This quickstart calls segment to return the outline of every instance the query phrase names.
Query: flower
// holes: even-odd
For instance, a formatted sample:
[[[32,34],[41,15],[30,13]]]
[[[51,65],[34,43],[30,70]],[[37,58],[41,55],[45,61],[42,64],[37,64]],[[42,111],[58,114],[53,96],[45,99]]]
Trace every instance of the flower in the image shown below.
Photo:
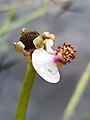
[[[17,52],[24,55],[27,62],[32,62],[32,64],[34,68],[40,76],[48,82],[53,83],[57,83],[60,79],[60,74],[58,70],[58,68],[59,68],[66,64],[71,62],[75,57],[76,51],[74,47],[70,44],[64,43],[61,48],[61,46],[58,46],[57,50],[54,51],[52,48],[53,45],[55,40],[55,35],[53,34],[48,33],[50,32],[44,32],[41,36],[38,32],[34,31],[31,31],[31,30],[27,28],[23,28],[21,34],[19,41],[17,42],[18,43],[14,42],[14,46]]]

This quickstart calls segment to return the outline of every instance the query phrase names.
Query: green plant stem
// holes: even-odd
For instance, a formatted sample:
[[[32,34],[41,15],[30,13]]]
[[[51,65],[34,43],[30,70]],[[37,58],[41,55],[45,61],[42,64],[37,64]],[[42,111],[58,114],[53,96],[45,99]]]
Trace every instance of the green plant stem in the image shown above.
[[[82,76],[81,75],[81,79],[79,81],[78,85],[77,85],[75,90],[66,108],[64,112],[62,120],[69,120],[71,117],[74,111],[74,110],[78,103],[84,91],[87,86],[90,79],[89,80],[90,74],[90,61],[89,64],[88,64],[86,69]]]
[[[4,26],[4,29],[1,29],[0,32],[0,36],[2,36],[7,33],[15,29],[17,29],[17,28],[22,26],[22,25],[35,19],[46,14],[48,12],[48,8],[49,0],[43,0],[43,4],[42,7],[41,5],[39,9],[29,15],[22,17],[24,18],[19,19],[14,22],[9,23],[11,24],[6,23]],[[9,26],[9,27],[6,26],[10,25]]]
[[[26,3],[19,5],[21,4],[17,5],[18,3],[17,4],[13,3],[14,4],[10,3],[12,4],[4,4],[0,5],[0,13],[6,12],[11,8],[13,8],[17,10],[18,9],[23,9],[23,7],[29,7],[30,8],[32,4],[24,4]]]
[[[12,23],[8,30],[13,30],[21,26],[26,23],[31,21],[45,14],[46,12],[47,14],[48,8],[48,0],[44,0],[44,2],[42,6],[43,7],[41,7],[37,10],[31,14],[29,15],[28,15],[22,19],[17,20],[17,21]]]
[[[85,114],[83,116],[85,120],[90,120],[90,112],[86,112],[82,114]]]
[[[32,64],[33,63],[28,63],[28,65],[25,77],[24,82],[23,84],[21,93],[18,105],[16,113],[16,120],[25,120],[27,109],[30,97],[31,91],[33,85],[34,79],[35,81],[35,76],[36,72],[33,67]]]
[[[12,23],[7,31],[10,31],[15,29],[21,26],[26,23],[31,21],[43,15],[47,12],[47,9],[44,8],[46,7],[42,8],[41,8],[31,14],[27,16],[22,19],[17,20],[17,21]]]
[[[6,20],[4,24],[1,28],[0,33],[0,37],[5,35],[7,33],[7,29],[8,30],[11,23],[11,22],[8,18],[7,22]]]

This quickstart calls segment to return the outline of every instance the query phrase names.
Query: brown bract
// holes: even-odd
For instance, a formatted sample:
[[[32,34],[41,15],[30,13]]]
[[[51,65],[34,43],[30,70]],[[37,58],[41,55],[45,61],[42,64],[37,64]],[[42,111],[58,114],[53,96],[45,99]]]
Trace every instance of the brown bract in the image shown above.
[[[35,31],[25,31],[25,30],[21,32],[21,35],[19,41],[20,41],[25,45],[25,49],[28,50],[35,48],[35,45],[33,44],[33,40],[40,35],[39,34],[39,33]]]

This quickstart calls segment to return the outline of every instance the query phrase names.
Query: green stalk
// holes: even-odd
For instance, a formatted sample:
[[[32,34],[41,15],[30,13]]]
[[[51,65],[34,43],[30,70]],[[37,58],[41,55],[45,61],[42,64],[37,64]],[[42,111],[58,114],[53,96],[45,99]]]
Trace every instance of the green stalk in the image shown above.
[[[11,22],[8,18],[7,21],[5,21],[4,25],[1,27],[0,32],[0,37],[3,36],[7,33],[7,28],[8,30],[11,23]]]
[[[12,22],[9,24],[6,22],[3,29],[3,26],[1,30],[0,28],[0,36],[2,36],[7,33],[13,30],[18,28],[19,27],[20,27],[24,24],[33,20],[44,15],[48,12],[48,8],[49,0],[43,0],[43,4],[42,7],[41,5],[39,9],[29,15],[23,17],[23,20],[22,18],[17,20],[14,22]]]
[[[16,115],[16,120],[25,120],[26,116],[27,109],[30,97],[31,93],[31,91],[35,78],[36,71],[34,69],[32,65],[32,63],[28,63],[28,65],[26,73],[24,80],[24,83],[23,84],[21,93],[18,105]]]
[[[75,90],[66,108],[64,112],[62,120],[69,120],[74,112],[75,108],[77,105],[82,95],[85,90],[85,89],[87,86],[90,79],[89,80],[90,76],[90,61],[89,64],[88,64],[86,69],[82,76],[81,77],[81,78],[78,83],[78,85],[77,85]]]

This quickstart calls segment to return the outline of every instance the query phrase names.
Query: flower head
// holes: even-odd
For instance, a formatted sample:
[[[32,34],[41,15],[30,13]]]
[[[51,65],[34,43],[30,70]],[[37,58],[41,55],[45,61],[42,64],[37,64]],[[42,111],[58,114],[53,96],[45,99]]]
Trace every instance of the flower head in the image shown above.
[[[75,47],[70,44],[64,43],[61,48],[61,46],[58,46],[57,53],[60,53],[62,56],[62,60],[61,58],[60,63],[64,65],[71,62],[71,59],[72,61],[75,57],[75,53],[76,53]]]
[[[62,46],[58,46],[57,50],[53,50],[52,47],[54,43],[55,39],[55,35],[53,34],[48,33],[50,32],[45,32],[41,35],[37,32],[29,30],[31,29],[26,28],[22,29],[21,35],[18,43],[14,42],[14,46],[17,52],[24,55],[25,58],[27,62],[32,62],[32,64],[34,68],[40,76],[46,80],[47,81],[51,83],[57,83],[60,79],[60,74],[58,70],[58,67],[61,67],[66,64],[71,62],[75,57],[76,50],[75,49],[71,44],[64,43]]]

